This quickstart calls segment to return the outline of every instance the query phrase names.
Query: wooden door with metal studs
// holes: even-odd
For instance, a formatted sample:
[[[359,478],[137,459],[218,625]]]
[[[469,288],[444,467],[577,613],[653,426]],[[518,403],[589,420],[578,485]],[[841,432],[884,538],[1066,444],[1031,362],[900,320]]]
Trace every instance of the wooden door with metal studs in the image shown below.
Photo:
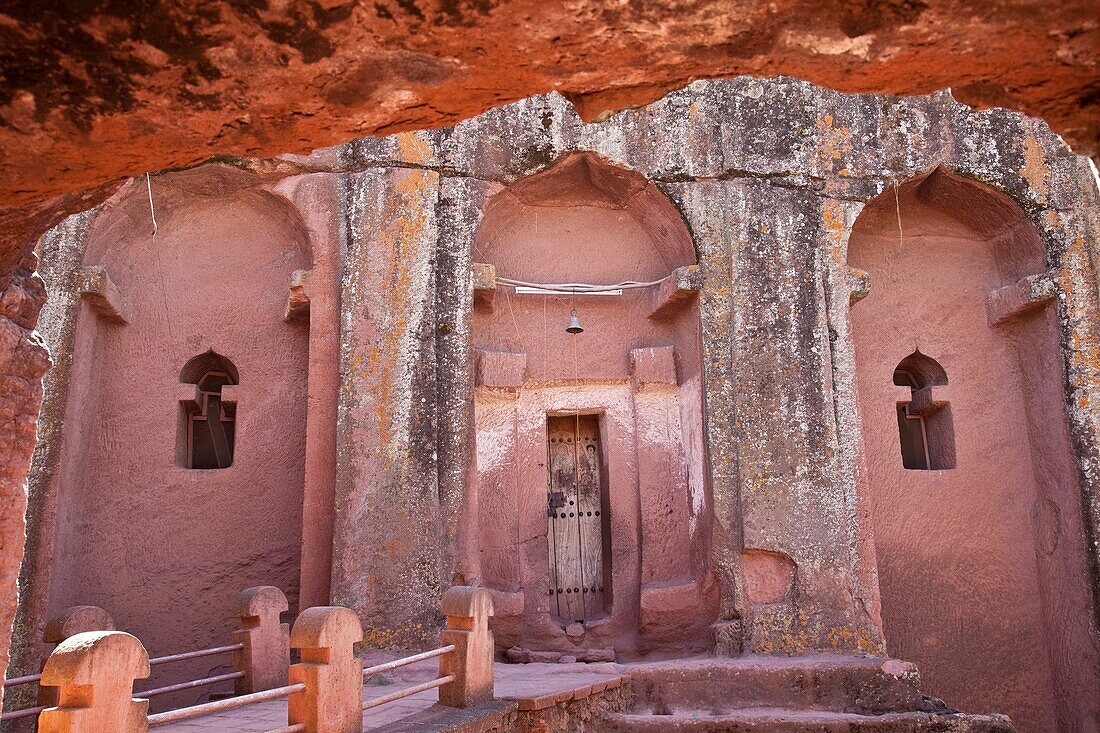
[[[601,459],[598,416],[592,415],[548,416],[548,495],[549,591],[552,613],[564,621],[583,622],[601,615],[604,610],[603,586],[604,582]]]

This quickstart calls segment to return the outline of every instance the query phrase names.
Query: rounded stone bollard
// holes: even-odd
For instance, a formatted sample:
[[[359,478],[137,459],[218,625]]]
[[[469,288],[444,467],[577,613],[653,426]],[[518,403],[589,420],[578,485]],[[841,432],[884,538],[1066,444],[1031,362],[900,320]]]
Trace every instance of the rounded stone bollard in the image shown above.
[[[363,640],[362,623],[353,611],[342,607],[314,607],[302,612],[291,630],[291,646],[300,651],[302,661],[290,667],[289,684],[305,684],[306,690],[290,694],[287,720],[290,725],[304,724],[308,733],[360,733],[362,725],[363,664],[354,655],[353,646]]]
[[[235,681],[235,691],[239,695],[281,687],[287,684],[290,661],[290,625],[281,623],[280,614],[289,608],[286,597],[279,588],[272,586],[260,586],[246,589],[237,598],[233,612],[240,618],[241,628],[234,633],[235,640],[243,646],[234,653],[234,670],[244,672],[244,676]]]
[[[446,627],[440,637],[441,645],[455,645],[455,651],[440,657],[440,676],[453,675],[455,680],[439,688],[439,704],[447,707],[468,708],[490,702],[494,696],[494,678],[493,674],[494,642],[492,633],[488,628],[488,620],[493,614],[493,602],[488,590],[467,586],[454,586],[444,593],[441,609],[446,618]]]
[[[59,688],[59,705],[39,713],[39,733],[145,733],[148,729],[148,700],[133,698],[133,681],[148,677],[150,673],[148,653],[138,639],[124,632],[112,631],[95,631],[76,634],[61,642],[44,665],[41,684]]]

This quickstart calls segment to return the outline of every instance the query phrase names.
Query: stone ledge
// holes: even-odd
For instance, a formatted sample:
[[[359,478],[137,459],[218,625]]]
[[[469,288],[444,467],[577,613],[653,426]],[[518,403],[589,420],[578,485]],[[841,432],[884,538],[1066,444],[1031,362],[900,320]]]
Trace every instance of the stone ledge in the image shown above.
[[[499,699],[473,708],[461,709],[434,705],[426,710],[412,715],[397,722],[386,728],[389,733],[493,733],[513,730],[518,705],[512,701]]]
[[[571,701],[582,700],[596,694],[628,687],[631,681],[631,675],[621,675],[602,680],[593,681],[574,688],[549,692],[544,694],[530,697],[522,697],[514,696],[506,699],[512,699],[518,702],[520,712],[527,712],[543,710],[559,704]]]

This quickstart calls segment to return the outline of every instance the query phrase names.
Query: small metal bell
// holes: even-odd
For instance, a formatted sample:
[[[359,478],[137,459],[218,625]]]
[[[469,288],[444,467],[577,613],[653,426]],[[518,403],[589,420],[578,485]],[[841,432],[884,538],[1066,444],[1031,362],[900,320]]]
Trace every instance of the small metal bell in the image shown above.
[[[583,332],[584,330],[575,311],[574,311],[571,316],[569,323],[565,331],[571,334],[578,334]]]

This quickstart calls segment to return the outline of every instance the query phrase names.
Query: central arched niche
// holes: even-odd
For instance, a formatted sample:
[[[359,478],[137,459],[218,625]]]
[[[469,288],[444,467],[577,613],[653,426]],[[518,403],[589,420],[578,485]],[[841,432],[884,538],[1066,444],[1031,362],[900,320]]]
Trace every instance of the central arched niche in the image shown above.
[[[477,514],[479,581],[494,593],[498,611],[495,623],[498,645],[592,657],[611,649],[621,655],[706,649],[717,608],[708,567],[710,510],[702,434],[701,349],[695,247],[678,211],[654,185],[638,174],[609,164],[590,154],[576,154],[495,194],[489,201],[474,246],[474,258],[487,281],[477,286],[472,327],[477,379],[475,418],[477,434],[476,495],[469,512]],[[660,282],[614,295],[522,292],[493,280],[494,276],[534,284]],[[574,307],[585,331],[576,335],[565,332]],[[569,532],[576,512],[578,546]],[[575,569],[576,584],[561,582]]]

